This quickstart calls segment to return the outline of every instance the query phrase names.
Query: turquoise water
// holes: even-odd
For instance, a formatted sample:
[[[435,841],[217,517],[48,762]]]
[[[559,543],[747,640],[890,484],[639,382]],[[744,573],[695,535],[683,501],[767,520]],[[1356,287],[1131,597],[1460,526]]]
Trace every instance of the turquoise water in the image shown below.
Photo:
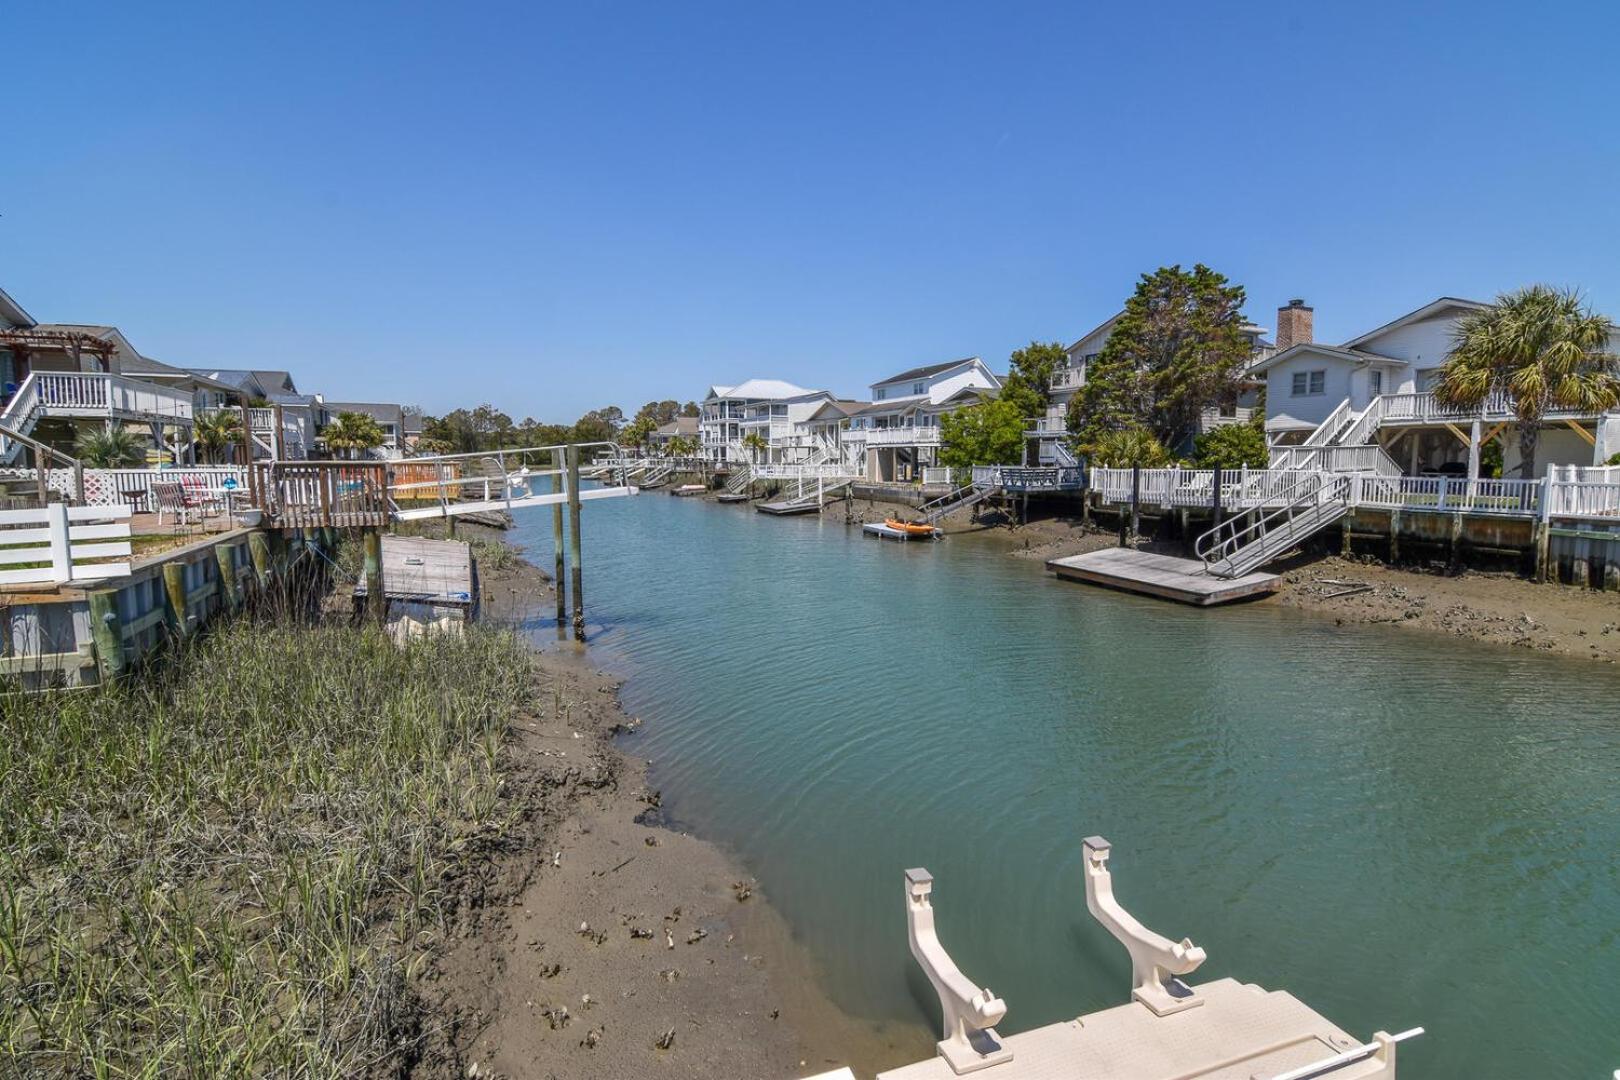
[[[1192,980],[1229,976],[1292,992],[1358,1037],[1423,1024],[1430,1034],[1402,1048],[1403,1077],[1606,1076],[1620,1064],[1620,681],[1611,668],[1380,628],[1348,628],[1265,604],[1205,612],[1061,582],[968,536],[933,545],[884,545],[832,520],[767,518],[750,510],[654,495],[587,506],[587,593],[596,662],[625,676],[624,704],[646,722],[631,751],[649,758],[666,806],[681,823],[736,850],[822,967],[826,992],[856,1017],[930,1024],[934,1004],[905,947],[901,870],[920,865],[933,871],[941,937],[969,976],[1007,1000],[1009,1033],[1128,1000],[1126,953],[1087,916],[1079,871],[1081,836],[1100,833],[1113,841],[1116,894],[1153,929],[1204,946],[1210,958]],[[517,541],[549,554],[549,514],[521,512]]]

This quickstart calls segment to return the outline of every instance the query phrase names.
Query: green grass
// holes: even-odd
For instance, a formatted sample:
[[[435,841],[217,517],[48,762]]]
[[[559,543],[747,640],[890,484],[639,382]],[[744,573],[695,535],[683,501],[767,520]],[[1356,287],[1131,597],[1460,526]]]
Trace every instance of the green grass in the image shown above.
[[[487,854],[515,813],[501,795],[508,724],[530,692],[530,653],[510,634],[486,629],[397,649],[378,629],[284,621],[239,621],[191,648],[155,680],[98,691],[0,699],[0,1075],[124,1077],[283,1075],[334,1077],[394,1072],[410,1060],[418,1016],[412,979],[443,935],[462,868]]]

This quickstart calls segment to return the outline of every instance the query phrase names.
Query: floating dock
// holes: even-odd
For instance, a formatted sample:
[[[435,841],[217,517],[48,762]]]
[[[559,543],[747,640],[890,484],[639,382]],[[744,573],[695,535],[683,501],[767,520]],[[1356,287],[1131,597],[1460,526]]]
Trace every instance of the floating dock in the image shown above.
[[[897,529],[882,523],[871,523],[863,525],[863,531],[883,539],[891,539],[899,541],[932,541],[938,539],[939,533],[937,529],[927,534],[919,534]]]
[[[812,501],[785,501],[787,502],[761,503],[754,507],[758,512],[781,516],[821,512],[821,506]]]
[[[753,497],[745,493],[739,493],[723,492],[715,496],[715,501],[719,503],[733,503],[748,502]]]
[[[706,486],[699,484],[693,485],[684,485],[670,490],[668,494],[678,497],[688,497],[703,495],[707,490]]]
[[[1201,561],[1141,551],[1130,548],[1116,547],[1048,561],[1047,568],[1059,577],[1198,606],[1212,606],[1269,594],[1281,587],[1279,575],[1255,572],[1229,579],[1210,575]]]

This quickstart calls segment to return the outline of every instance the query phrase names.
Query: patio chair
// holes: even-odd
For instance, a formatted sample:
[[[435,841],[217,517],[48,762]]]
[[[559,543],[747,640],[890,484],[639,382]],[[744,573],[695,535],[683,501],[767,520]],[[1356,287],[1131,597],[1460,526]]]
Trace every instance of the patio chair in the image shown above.
[[[225,512],[224,500],[215,492],[207,487],[203,478],[199,476],[182,477],[180,484],[185,504],[188,508],[197,511],[204,522],[211,514],[216,516]]]
[[[165,513],[173,515],[176,522],[183,526],[189,525],[192,508],[188,505],[183,487],[179,482],[161,482],[152,484],[151,490],[157,506],[158,522],[162,526]]]

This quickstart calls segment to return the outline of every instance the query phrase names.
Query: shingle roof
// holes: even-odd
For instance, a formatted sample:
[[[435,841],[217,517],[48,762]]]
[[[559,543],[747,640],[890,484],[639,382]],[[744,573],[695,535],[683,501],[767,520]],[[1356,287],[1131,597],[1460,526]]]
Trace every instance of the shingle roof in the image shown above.
[[[947,362],[929,365],[909,369],[884,379],[878,380],[871,385],[881,385],[896,382],[925,378],[978,359],[977,357],[967,357]]]
[[[699,417],[678,416],[673,420],[661,425],[656,429],[658,434],[667,436],[684,435],[696,435],[699,431]]]
[[[325,401],[324,408],[332,415],[346,412],[366,414],[378,420],[403,423],[403,406],[393,403],[374,403]]]

